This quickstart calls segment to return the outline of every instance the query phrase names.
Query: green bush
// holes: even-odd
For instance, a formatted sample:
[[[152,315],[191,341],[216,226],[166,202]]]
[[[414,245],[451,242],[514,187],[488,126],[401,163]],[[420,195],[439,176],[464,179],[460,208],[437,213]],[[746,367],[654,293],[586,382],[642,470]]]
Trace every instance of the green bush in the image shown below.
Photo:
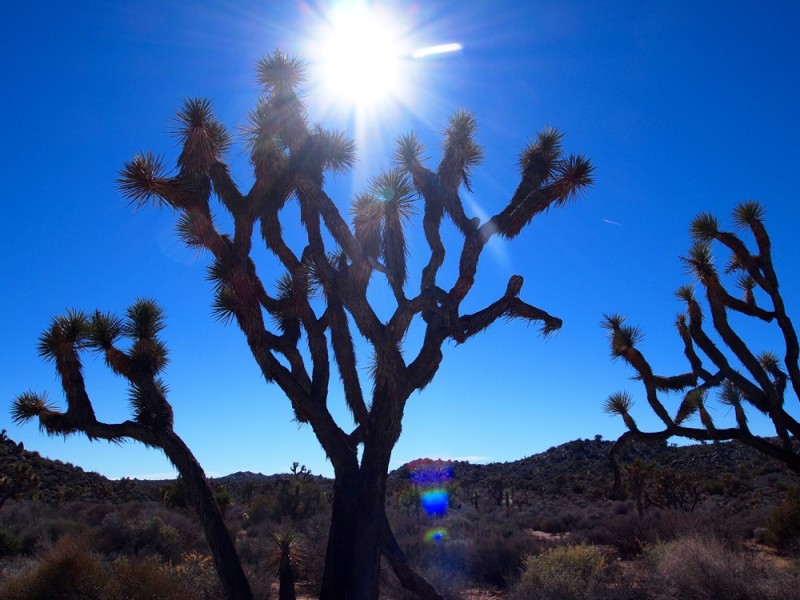
[[[524,562],[523,571],[515,590],[515,597],[526,600],[588,600],[594,597],[594,592],[605,570],[606,562],[602,553],[594,547],[583,545],[554,547],[538,555],[527,557]]]
[[[800,538],[800,489],[793,488],[788,491],[786,498],[783,503],[774,509],[767,519],[767,528],[765,539],[767,543],[783,551],[797,549]]]

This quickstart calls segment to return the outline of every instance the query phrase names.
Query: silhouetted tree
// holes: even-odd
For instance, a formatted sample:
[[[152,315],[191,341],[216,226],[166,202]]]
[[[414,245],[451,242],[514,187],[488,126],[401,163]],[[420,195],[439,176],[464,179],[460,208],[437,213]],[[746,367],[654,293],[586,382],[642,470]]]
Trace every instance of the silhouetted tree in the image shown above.
[[[355,145],[345,134],[309,124],[298,90],[306,77],[302,61],[277,52],[258,63],[258,80],[263,92],[243,129],[255,180],[249,191],[239,190],[225,160],[232,139],[205,99],[188,99],[178,113],[176,131],[182,145],[175,172],[169,173],[162,160],[151,153],[136,155],[122,170],[118,184],[125,195],[139,207],[152,203],[175,210],[179,235],[189,247],[207,251],[212,257],[209,276],[214,285],[213,314],[223,322],[237,322],[265,379],[279,385],[291,403],[298,422],[310,424],[335,471],[332,517],[321,592],[321,598],[377,599],[382,552],[405,587],[427,598],[441,597],[409,567],[390,530],[385,513],[387,471],[408,398],[431,382],[441,363],[445,341],[463,343],[501,318],[540,322],[544,336],[561,328],[561,320],[519,299],[523,278],[512,276],[497,300],[474,312],[464,312],[462,304],[473,288],[482,252],[494,235],[513,240],[537,215],[567,203],[592,182],[592,165],[584,156],[563,154],[561,133],[549,128],[542,131],[519,155],[520,183],[503,208],[488,220],[467,217],[460,195],[482,157],[474,116],[460,110],[446,125],[439,166],[429,168],[420,139],[413,133],[398,138],[393,169],[381,175],[352,203],[352,224],[325,191],[326,175],[349,170],[355,159]],[[165,363],[165,351],[154,335],[159,328],[138,327],[142,317],[132,314],[124,325],[109,316],[72,313],[56,320],[43,342],[44,354],[55,360],[67,396],[68,410],[60,414],[41,397],[28,394],[17,400],[17,420],[37,416],[48,433],[83,432],[90,437],[117,440],[129,437],[163,449],[182,474],[195,501],[205,506],[204,523],[217,523],[218,510],[199,466],[172,429],[172,414],[158,375]],[[111,367],[132,382],[135,420],[113,425],[97,422],[82,383],[79,354],[85,347],[103,350]],[[407,227],[419,208],[426,244],[427,263],[413,286],[409,284]],[[438,278],[446,255],[441,228],[446,215],[460,235],[456,278],[449,290]],[[353,422],[337,422],[327,404],[332,364],[338,372]],[[385,283],[395,302],[390,318],[381,319],[369,301],[368,290]],[[282,210],[290,201],[299,204],[299,223],[304,239],[300,247],[291,247]],[[371,352],[370,390],[358,378],[356,333]],[[281,263],[281,273],[269,273],[254,260],[256,239]],[[401,345],[414,321],[425,331],[420,350],[411,355]],[[223,232],[210,207],[215,197],[232,218],[231,232]],[[120,353],[112,343],[121,332],[134,338],[131,354]],[[241,568],[220,569],[229,586]]]
[[[716,218],[708,213],[701,214],[691,222],[690,233],[695,242],[687,255],[681,259],[698,283],[710,316],[712,333],[692,285],[683,286],[675,293],[686,305],[686,311],[678,315],[676,325],[689,366],[688,372],[670,376],[657,375],[639,349],[642,333],[639,328],[626,325],[622,316],[612,315],[604,317],[603,325],[609,332],[612,356],[623,360],[633,367],[645,390],[648,405],[664,424],[663,431],[641,432],[630,413],[634,401],[628,392],[613,393],[605,402],[605,411],[622,416],[628,429],[609,451],[615,471],[615,490],[619,490],[621,483],[620,469],[616,458],[622,446],[630,440],[661,441],[677,436],[703,441],[737,440],[781,461],[793,471],[800,473],[800,456],[791,440],[800,436],[800,424],[785,408],[786,385],[791,384],[796,397],[800,397],[800,375],[798,338],[785,308],[772,258],[771,240],[764,225],[764,208],[756,201],[747,201],[738,205],[732,215],[738,229],[751,232],[755,242],[755,253],[751,252],[738,234],[722,230]],[[775,325],[783,344],[783,366],[777,353],[768,351],[757,354],[740,335],[744,328],[743,317]],[[754,435],[748,427],[747,410],[754,409],[768,417],[774,426],[779,443]],[[715,244],[727,249],[731,257],[724,274],[734,275],[742,297],[734,297],[715,264],[712,249]],[[733,410],[735,425],[720,427],[709,410],[711,390],[716,390],[719,402]],[[667,410],[662,399],[668,392],[682,392],[682,400],[674,414]],[[687,418],[698,414],[701,427],[686,426]]]
[[[348,224],[339,206],[325,193],[326,174],[347,171],[355,161],[355,145],[345,134],[309,124],[298,90],[306,76],[302,61],[277,52],[258,63],[258,80],[263,90],[244,131],[255,180],[249,191],[239,190],[224,159],[232,139],[205,99],[188,99],[178,114],[178,134],[182,146],[173,175],[151,152],[135,156],[121,172],[120,188],[139,207],[151,201],[177,212],[179,236],[191,247],[207,250],[213,259],[209,275],[215,286],[214,314],[223,322],[237,322],[265,379],[278,384],[291,402],[297,421],[310,425],[336,471],[332,518],[321,598],[377,598],[381,551],[385,553],[404,586],[428,597],[438,597],[424,581],[411,576],[384,517],[387,471],[393,447],[399,438],[404,407],[411,394],[424,388],[437,372],[446,340],[462,343],[500,319],[540,321],[545,335],[559,329],[561,320],[519,299],[523,278],[513,275],[498,300],[471,314],[460,309],[474,283],[481,254],[492,237],[514,238],[538,214],[567,202],[591,183],[592,166],[585,157],[562,154],[562,133],[546,128],[519,156],[521,182],[504,208],[485,222],[466,215],[458,190],[469,187],[471,173],[483,154],[475,138],[477,123],[470,113],[457,112],[444,130],[443,155],[435,170],[426,166],[423,144],[413,132],[398,139],[394,169],[376,177],[352,205],[352,224]],[[421,204],[422,224],[430,255],[413,292],[408,284],[406,228],[418,208]],[[446,254],[440,228],[446,214],[462,237],[456,283],[448,290],[437,281]],[[337,423],[327,405],[332,363],[338,371],[353,423]],[[291,248],[280,213],[290,201],[298,204],[303,234],[303,248]],[[382,320],[370,303],[367,291],[384,281],[397,304],[389,319]],[[354,330],[371,348],[371,389],[365,394],[357,369]],[[261,271],[253,258],[254,231],[282,266],[283,273]],[[415,319],[424,325],[424,341],[417,355],[406,354],[400,346]],[[232,231],[224,234],[210,207],[214,195],[232,218]],[[263,282],[268,278],[275,282],[274,292]]]
[[[274,546],[267,562],[270,569],[277,573],[279,581],[279,600],[295,600],[295,572],[306,559],[305,552],[302,541],[298,533],[292,529],[283,529],[272,534],[272,541]]]
[[[251,591],[213,491],[201,467],[185,443],[173,430],[173,410],[166,398],[167,389],[160,376],[168,362],[166,346],[158,336],[164,325],[162,310],[154,301],[141,299],[135,302],[128,310],[124,318],[98,312],[89,318],[84,312],[69,311],[66,315],[55,317],[40,337],[39,352],[42,357],[54,363],[67,402],[67,411],[61,412],[49,401],[46,393],[27,392],[17,397],[12,407],[12,418],[18,423],[36,418],[44,431],[51,435],[85,434],[90,440],[102,439],[118,443],[131,438],[150,447],[161,449],[181,474],[176,486],[184,486],[187,498],[199,516],[227,597],[236,600],[252,598]],[[104,423],[97,419],[83,377],[81,356],[86,350],[102,353],[109,368],[128,381],[133,418],[120,423]],[[118,343],[126,338],[131,342],[126,352]]]

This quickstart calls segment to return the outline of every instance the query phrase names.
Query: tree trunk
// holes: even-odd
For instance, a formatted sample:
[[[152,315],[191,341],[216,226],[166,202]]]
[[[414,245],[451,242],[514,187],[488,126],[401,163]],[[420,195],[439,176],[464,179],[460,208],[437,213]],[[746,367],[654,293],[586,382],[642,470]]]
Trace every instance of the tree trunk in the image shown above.
[[[186,484],[187,490],[191,504],[199,517],[217,569],[227,600],[253,600],[252,592],[229,532],[224,522],[223,516],[201,467],[190,450],[173,431],[160,436],[160,442],[165,453],[178,470]]]
[[[358,478],[357,473],[346,475],[336,472],[334,482],[334,493],[331,518],[324,570],[320,595],[320,600],[343,600],[347,599],[348,566],[352,561],[354,543],[355,515],[358,508],[358,501],[356,493],[358,485]]]
[[[339,472],[335,474],[332,514],[320,600],[377,600],[380,578],[380,563],[384,539],[386,486],[388,467],[388,460],[376,463],[365,456],[360,469],[346,474]],[[371,453],[365,449],[365,455]]]
[[[358,492],[358,510],[355,516],[355,534],[353,560],[349,573],[348,590],[349,588],[348,600],[377,600],[379,591],[380,575],[380,565],[383,542],[383,529],[386,518],[385,513],[385,497],[387,474],[387,467],[375,469],[366,467],[363,463]]]
[[[294,575],[290,560],[288,556],[282,556],[279,569],[279,600],[296,600]]]

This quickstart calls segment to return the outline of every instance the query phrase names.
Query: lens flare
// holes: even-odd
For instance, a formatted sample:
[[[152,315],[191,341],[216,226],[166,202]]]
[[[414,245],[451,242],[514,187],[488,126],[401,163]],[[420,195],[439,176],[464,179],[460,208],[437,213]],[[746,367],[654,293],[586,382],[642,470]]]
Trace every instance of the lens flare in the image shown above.
[[[441,517],[446,514],[449,504],[449,494],[447,486],[453,477],[453,471],[450,465],[441,461],[419,460],[409,464],[410,477],[415,487],[419,489],[421,504],[429,516]]]
[[[412,55],[412,59],[417,59],[444,54],[448,54],[461,51],[463,48],[462,44],[458,43],[449,43],[421,48],[414,51]]]
[[[440,528],[435,528],[428,531],[424,534],[424,540],[427,542],[440,542],[448,537],[448,532],[446,528],[438,527]]]
[[[447,490],[442,488],[428,490],[422,493],[421,500],[424,510],[431,516],[443,516],[447,512],[449,499]]]

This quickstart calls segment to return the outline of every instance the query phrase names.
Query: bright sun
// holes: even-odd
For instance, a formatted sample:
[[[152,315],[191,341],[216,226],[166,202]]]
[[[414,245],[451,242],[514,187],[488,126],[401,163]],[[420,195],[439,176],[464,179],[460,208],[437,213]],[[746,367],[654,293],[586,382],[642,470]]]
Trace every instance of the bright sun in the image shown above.
[[[373,107],[398,95],[403,85],[403,64],[409,62],[409,52],[403,49],[401,39],[402,33],[388,15],[365,3],[353,3],[339,6],[328,15],[318,47],[319,51],[317,66],[324,89],[331,101],[348,105],[369,106]]]

